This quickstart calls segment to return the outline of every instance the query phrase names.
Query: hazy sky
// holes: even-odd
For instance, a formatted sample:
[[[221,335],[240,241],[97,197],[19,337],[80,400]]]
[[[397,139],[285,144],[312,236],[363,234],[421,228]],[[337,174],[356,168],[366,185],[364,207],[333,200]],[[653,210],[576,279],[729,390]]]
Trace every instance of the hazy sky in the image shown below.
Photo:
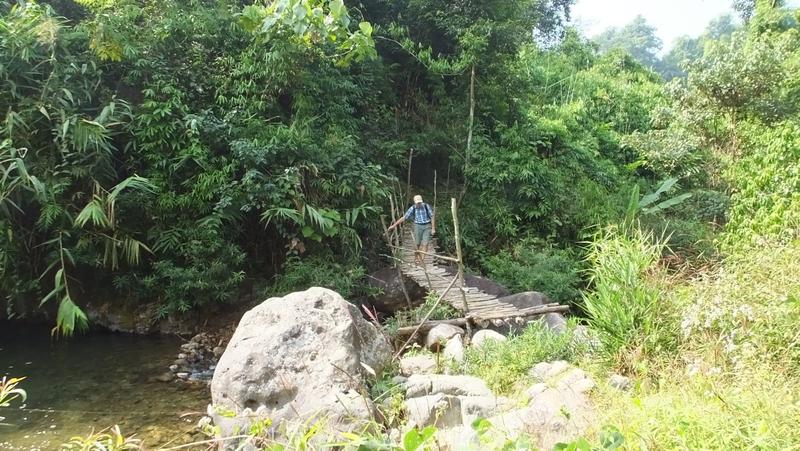
[[[674,39],[682,35],[697,36],[702,33],[709,21],[727,12],[732,12],[730,0],[577,0],[572,10],[572,21],[590,37],[596,35],[608,28],[623,26],[640,14],[655,28],[664,45],[664,52],[670,48]],[[788,4],[792,6],[800,6],[800,0],[789,0]]]

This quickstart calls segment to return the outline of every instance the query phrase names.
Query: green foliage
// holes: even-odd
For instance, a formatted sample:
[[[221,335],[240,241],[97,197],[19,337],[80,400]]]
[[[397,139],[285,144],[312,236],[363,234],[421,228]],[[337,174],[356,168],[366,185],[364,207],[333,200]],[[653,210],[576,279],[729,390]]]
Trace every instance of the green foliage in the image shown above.
[[[555,302],[568,303],[577,301],[580,297],[579,288],[582,281],[580,273],[581,267],[575,255],[571,251],[545,247],[538,249],[535,242],[523,241],[514,247],[512,252],[502,251],[488,258],[483,265],[489,277],[507,287],[513,292],[536,291],[542,292]]]
[[[704,363],[734,373],[769,364],[784,370],[797,378],[800,359],[800,340],[795,327],[800,317],[800,284],[795,276],[800,269],[796,256],[800,242],[788,243],[772,242],[763,247],[770,252],[750,251],[728,257],[720,268],[699,274],[694,282],[678,295],[685,303],[682,314],[681,327],[684,338],[698,354],[709,357]]]
[[[463,368],[467,373],[481,378],[497,393],[508,394],[525,382],[529,382],[527,373],[536,363],[544,361],[561,360],[574,361],[587,350],[574,337],[575,323],[570,322],[565,333],[557,334],[548,329],[546,325],[539,322],[533,322],[519,335],[515,336],[504,342],[489,341],[477,348],[471,347],[466,349]]]
[[[792,121],[779,124],[769,128],[751,125],[746,128],[748,137],[745,153],[736,164],[730,166],[727,176],[736,189],[731,198],[730,222],[722,240],[724,246],[731,250],[749,247],[762,247],[764,241],[777,241],[787,243],[800,238],[800,169],[800,123]]]
[[[621,396],[615,389],[604,390],[596,398],[603,421],[616,423],[625,439],[625,449],[790,449],[796,446],[800,437],[796,426],[800,413],[797,402],[798,381],[787,377],[780,372],[755,367],[746,373],[694,375],[675,369],[662,372],[658,388],[637,392],[629,396]]]
[[[19,399],[23,402],[26,400],[27,396],[26,391],[18,387],[19,383],[23,381],[26,378],[17,378],[4,376],[0,381],[0,407],[10,407],[12,401]],[[0,420],[2,420],[1,416]]]
[[[374,56],[370,25],[364,21],[354,32],[348,27],[349,15],[340,2],[292,2],[292,20],[307,20],[309,28],[290,39],[285,23],[254,35],[241,28],[240,19],[256,11],[250,6],[242,16],[237,2],[90,2],[80,21],[67,22],[55,16],[49,8],[30,2],[3,9],[0,25],[0,76],[9,89],[0,94],[0,109],[6,112],[0,134],[0,208],[3,248],[0,254],[0,290],[10,312],[37,297],[60,300],[58,330],[69,333],[84,323],[77,291],[67,287],[79,284],[82,297],[114,281],[115,290],[138,299],[160,299],[163,314],[234,300],[248,270],[266,278],[279,269],[286,254],[308,248],[316,253],[337,253],[352,261],[360,251],[366,216],[375,212],[374,201],[384,196],[381,168],[369,161],[356,138],[362,124],[352,113],[359,108],[369,111],[371,96],[363,94],[372,81],[369,75],[350,74],[353,66],[340,67],[340,62],[366,62]],[[268,212],[295,207],[309,223],[271,221],[266,228],[257,220]],[[317,6],[334,20],[317,17]],[[91,278],[84,276],[94,268],[103,268]],[[319,30],[328,33],[315,41]],[[50,280],[60,281],[54,291]],[[311,8],[301,15],[300,6]]]
[[[645,195],[640,198],[638,185],[634,187],[631,193],[626,216],[626,223],[632,224],[637,214],[648,215],[658,213],[680,204],[691,197],[693,193],[684,193],[668,199],[661,200],[661,196],[671,190],[679,180],[675,178],[671,178],[663,181],[656,191]]]
[[[419,324],[427,317],[428,320],[440,320],[456,318],[460,316],[460,312],[446,302],[435,303],[440,296],[435,292],[429,292],[421,305],[407,310],[401,310],[395,313],[394,316],[388,319],[385,324],[386,329],[391,333],[395,332],[398,328],[408,326]]]
[[[568,443],[557,443],[554,447],[554,451],[610,451],[618,449],[623,446],[625,441],[624,437],[616,427],[608,426],[601,430],[600,436],[598,444],[592,444],[586,439],[582,437]]]
[[[86,436],[77,436],[73,437],[66,443],[61,445],[59,451],[125,451],[129,450],[133,451],[142,449],[141,440],[123,436],[118,426],[114,426],[106,431],[94,432]]]
[[[342,0],[276,0],[265,6],[259,5],[249,5],[244,8],[240,16],[240,23],[246,31],[262,36],[267,40],[274,39],[289,39],[310,48],[317,48],[325,44],[332,46],[340,64],[347,64],[352,60],[360,62],[377,56],[371,36],[373,31],[372,25],[368,22],[359,22],[357,31],[349,32],[351,18]]]
[[[647,368],[638,366],[644,362],[639,359],[674,350],[676,342],[674,321],[670,315],[671,307],[666,301],[658,280],[658,264],[664,250],[665,241],[635,227],[628,232],[614,227],[599,230],[588,247],[590,290],[584,294],[584,306],[589,316],[589,325],[597,331],[606,356],[628,371],[642,372]]]
[[[324,287],[335,291],[340,294],[346,299],[353,299],[357,294],[361,294],[365,272],[364,268],[353,262],[340,264],[330,256],[317,255],[307,257],[293,256],[289,257],[284,264],[283,271],[272,286],[268,288],[268,294],[272,295],[281,296],[294,291],[304,290],[314,286]]]

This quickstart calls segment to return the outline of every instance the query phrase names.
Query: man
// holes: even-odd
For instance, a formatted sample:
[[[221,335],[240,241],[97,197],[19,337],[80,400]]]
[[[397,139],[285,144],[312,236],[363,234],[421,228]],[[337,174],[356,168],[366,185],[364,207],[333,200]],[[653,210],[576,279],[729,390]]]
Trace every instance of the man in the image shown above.
[[[415,262],[421,265],[424,261],[425,254],[428,250],[428,245],[431,236],[436,234],[436,225],[434,211],[427,203],[424,203],[421,195],[414,195],[414,205],[409,208],[403,217],[399,219],[387,229],[390,231],[405,221],[413,219],[414,226],[412,233],[417,251],[415,253]]]

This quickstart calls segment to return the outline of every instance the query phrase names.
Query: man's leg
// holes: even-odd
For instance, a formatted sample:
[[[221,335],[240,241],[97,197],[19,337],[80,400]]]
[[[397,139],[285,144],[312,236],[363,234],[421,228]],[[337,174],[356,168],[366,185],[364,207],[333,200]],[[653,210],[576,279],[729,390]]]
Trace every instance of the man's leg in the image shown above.
[[[421,253],[421,262],[424,262],[424,260],[427,256],[426,254],[428,251],[428,245],[430,241],[431,231],[431,226],[429,225],[424,227],[423,227],[420,239],[420,244],[419,249],[424,253]]]
[[[418,224],[414,224],[413,229],[413,237],[415,245],[415,264],[422,264],[422,256],[420,253],[422,241],[422,228]]]

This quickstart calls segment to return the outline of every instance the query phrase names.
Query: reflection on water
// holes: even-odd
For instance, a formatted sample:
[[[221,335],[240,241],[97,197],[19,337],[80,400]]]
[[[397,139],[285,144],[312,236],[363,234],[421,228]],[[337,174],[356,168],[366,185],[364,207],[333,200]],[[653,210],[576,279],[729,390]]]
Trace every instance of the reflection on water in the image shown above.
[[[174,358],[181,342],[175,337],[139,336],[123,334],[94,334],[52,341],[47,329],[0,322],[0,376],[27,377],[19,386],[27,391],[29,397],[23,407],[17,402],[10,408],[0,408],[0,415],[8,425],[0,425],[0,449],[57,449],[59,445],[75,435],[85,435],[118,424],[126,436],[134,434],[150,445],[189,441],[188,432],[200,417],[195,414],[181,418],[182,414],[203,412],[210,397],[205,386],[195,387],[172,383],[150,382],[151,378],[164,372]]]

